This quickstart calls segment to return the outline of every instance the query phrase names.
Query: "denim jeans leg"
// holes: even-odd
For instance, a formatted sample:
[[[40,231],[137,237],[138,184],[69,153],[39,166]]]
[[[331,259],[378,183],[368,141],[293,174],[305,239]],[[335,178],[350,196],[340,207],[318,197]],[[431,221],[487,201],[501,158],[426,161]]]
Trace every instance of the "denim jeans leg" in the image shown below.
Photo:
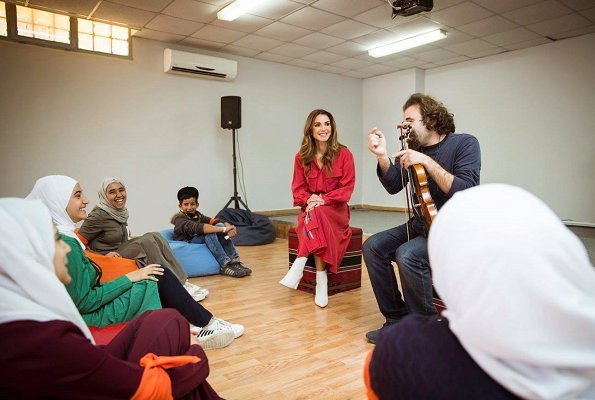
[[[379,308],[381,312],[387,320],[396,320],[401,318],[407,314],[407,310],[398,287],[396,276],[391,261],[395,261],[394,257],[396,249],[407,241],[406,225],[402,225],[373,235],[364,242],[362,248],[363,256],[371,283]]]
[[[219,240],[221,245],[228,257],[232,260],[239,261],[239,255],[236,248],[231,239],[225,239],[224,237],[220,237]]]
[[[233,261],[239,261],[239,256],[235,247],[232,240],[230,239],[225,239],[225,235],[217,235],[220,244],[223,249],[228,257]],[[225,224],[219,223],[215,225],[223,227],[224,225]]]
[[[232,260],[230,258],[221,244],[218,237],[218,234],[204,234],[205,243],[221,267],[227,264]]]
[[[432,303],[432,282],[426,238],[418,236],[400,246],[396,251],[395,257],[399,271],[402,287],[404,299],[408,310],[411,313],[427,315],[433,315],[438,313]]]

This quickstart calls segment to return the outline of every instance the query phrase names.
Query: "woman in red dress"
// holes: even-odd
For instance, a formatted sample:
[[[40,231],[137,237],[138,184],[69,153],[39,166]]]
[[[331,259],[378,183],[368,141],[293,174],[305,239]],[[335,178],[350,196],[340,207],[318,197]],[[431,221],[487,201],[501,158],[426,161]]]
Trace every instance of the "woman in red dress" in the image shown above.
[[[328,287],[327,272],[336,273],[349,242],[351,234],[349,227],[350,212],[348,203],[355,185],[355,169],[353,157],[349,149],[338,141],[335,120],[330,112],[317,108],[309,114],[305,125],[303,138],[300,150],[295,157],[292,191],[294,200],[294,206],[300,206],[301,210],[298,219],[297,231],[299,244],[297,257],[289,271],[280,283],[295,290],[301,280],[308,255],[314,254],[316,269],[316,286],[315,303],[320,307],[326,307],[328,303]]]

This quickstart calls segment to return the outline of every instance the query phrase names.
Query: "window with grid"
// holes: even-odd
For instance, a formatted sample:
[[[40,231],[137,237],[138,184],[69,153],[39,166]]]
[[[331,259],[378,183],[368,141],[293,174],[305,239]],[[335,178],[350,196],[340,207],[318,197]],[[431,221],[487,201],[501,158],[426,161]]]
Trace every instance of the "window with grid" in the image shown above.
[[[1,1],[0,2],[0,36],[7,36],[7,25],[6,10],[5,3]]]
[[[68,16],[49,12],[17,5],[16,9],[17,13],[17,35],[49,41],[70,44],[70,19]]]
[[[129,28],[78,18],[78,48],[85,50],[94,51],[124,56],[129,56]]]
[[[128,27],[104,23],[15,4],[10,2],[0,0],[0,36],[15,41],[77,51],[89,51],[130,58],[130,40],[131,32]]]

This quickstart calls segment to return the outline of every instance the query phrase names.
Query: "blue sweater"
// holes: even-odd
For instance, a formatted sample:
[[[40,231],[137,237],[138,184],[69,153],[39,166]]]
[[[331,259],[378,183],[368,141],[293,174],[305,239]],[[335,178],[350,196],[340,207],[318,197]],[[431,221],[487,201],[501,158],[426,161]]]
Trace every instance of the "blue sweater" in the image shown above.
[[[457,192],[480,184],[481,156],[479,142],[473,135],[462,133],[449,133],[440,143],[430,146],[421,148],[420,152],[429,156],[448,172],[454,175],[454,179],[450,191],[444,194],[428,173],[428,180],[430,193],[438,210]],[[381,182],[388,193],[393,194],[400,192],[403,188],[401,177],[401,169],[397,160],[393,163],[391,159],[391,165],[383,177],[378,165],[377,174]],[[423,226],[423,222],[416,216],[414,222],[416,231]]]

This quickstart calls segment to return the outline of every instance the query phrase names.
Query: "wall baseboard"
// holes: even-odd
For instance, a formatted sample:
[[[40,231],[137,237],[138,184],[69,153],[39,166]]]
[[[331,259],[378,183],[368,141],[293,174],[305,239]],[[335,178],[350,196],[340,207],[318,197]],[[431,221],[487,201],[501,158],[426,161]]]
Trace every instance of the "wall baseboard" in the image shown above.
[[[357,205],[353,205],[349,207],[352,209],[361,209],[379,211],[404,212],[408,210],[404,207],[397,207],[381,206],[365,204],[359,204]]]
[[[406,212],[406,208],[402,207],[396,207],[380,206],[365,204],[352,204],[349,209],[356,210],[370,210],[379,211],[402,212]],[[258,214],[267,216],[286,215],[298,215],[300,210],[299,208],[294,208],[290,209],[266,210],[253,211]]]
[[[583,222],[568,220],[563,220],[562,222],[567,226],[583,227],[588,228],[595,228],[595,223],[587,222]]]
[[[298,215],[300,210],[297,208],[293,209],[288,209],[268,210],[264,210],[254,211],[254,213],[267,216],[286,215]]]

